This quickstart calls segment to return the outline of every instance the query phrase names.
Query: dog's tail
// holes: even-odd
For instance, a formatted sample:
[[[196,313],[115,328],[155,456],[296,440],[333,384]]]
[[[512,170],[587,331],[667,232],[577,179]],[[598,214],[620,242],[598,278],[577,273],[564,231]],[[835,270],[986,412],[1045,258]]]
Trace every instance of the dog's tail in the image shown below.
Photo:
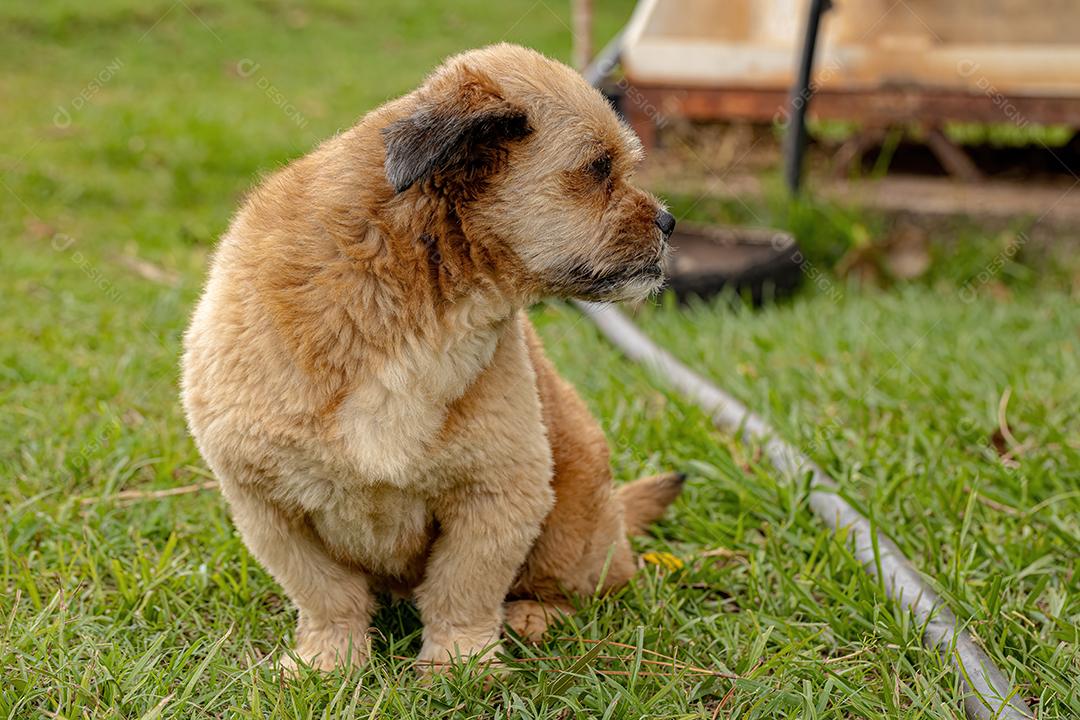
[[[620,486],[617,492],[618,499],[623,505],[625,522],[627,533],[631,535],[643,534],[650,523],[660,518],[668,506],[675,500],[682,490],[686,478],[685,474],[673,472],[642,478]]]

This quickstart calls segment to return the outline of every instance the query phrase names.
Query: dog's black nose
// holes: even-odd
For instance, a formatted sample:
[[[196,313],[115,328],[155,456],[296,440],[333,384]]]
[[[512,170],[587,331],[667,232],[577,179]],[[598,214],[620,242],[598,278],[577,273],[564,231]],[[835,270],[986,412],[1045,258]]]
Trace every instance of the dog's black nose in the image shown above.
[[[665,238],[669,237],[674,231],[676,224],[676,220],[674,216],[665,210],[659,210],[655,218],[655,223],[659,229],[663,232]]]

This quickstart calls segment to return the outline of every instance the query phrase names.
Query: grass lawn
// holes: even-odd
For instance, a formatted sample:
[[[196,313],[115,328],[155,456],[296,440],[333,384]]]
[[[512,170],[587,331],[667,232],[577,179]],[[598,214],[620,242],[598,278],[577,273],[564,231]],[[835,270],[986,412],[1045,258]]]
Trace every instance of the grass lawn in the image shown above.
[[[0,7],[0,498],[0,716],[7,718],[274,717],[961,718],[958,684],[948,665],[919,645],[920,632],[807,509],[805,483],[780,477],[709,426],[708,419],[624,360],[571,307],[553,302],[534,311],[556,365],[580,388],[608,431],[620,480],[671,467],[691,474],[687,493],[639,550],[672,553],[683,567],[647,564],[634,583],[614,598],[583,600],[581,612],[540,648],[516,647],[509,677],[486,687],[466,674],[418,687],[407,660],[420,646],[417,613],[403,602],[381,611],[376,656],[364,672],[282,680],[270,667],[293,631],[294,612],[271,579],[247,554],[216,491],[134,498],[119,494],[206,483],[210,478],[185,431],[176,391],[178,346],[213,246],[245,190],[263,173],[299,155],[375,105],[410,88],[448,52],[505,38],[569,57],[566,2],[419,2],[158,0],[142,3],[19,0]],[[1044,719],[1080,717],[1080,317],[1075,265],[1034,269],[995,232],[935,245],[931,276],[884,290],[845,284],[829,273],[831,247],[876,231],[873,218],[817,206],[741,208],[676,197],[680,217],[756,216],[800,230],[811,250],[807,288],[797,299],[753,312],[722,302],[679,310],[668,299],[637,313],[644,328],[690,364],[745,400],[833,473],[848,497],[876,521],[922,569]],[[630,11],[628,0],[597,0],[598,38],[610,35]],[[998,429],[1003,395],[1008,433]]]

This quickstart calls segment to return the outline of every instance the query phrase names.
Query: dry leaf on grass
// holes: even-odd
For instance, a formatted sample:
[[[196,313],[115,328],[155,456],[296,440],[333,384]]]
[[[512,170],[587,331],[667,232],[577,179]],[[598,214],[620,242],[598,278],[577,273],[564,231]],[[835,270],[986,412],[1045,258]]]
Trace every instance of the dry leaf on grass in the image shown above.
[[[145,279],[152,282],[170,287],[176,287],[180,281],[179,275],[140,258],[127,255],[121,255],[116,258],[120,264]]]

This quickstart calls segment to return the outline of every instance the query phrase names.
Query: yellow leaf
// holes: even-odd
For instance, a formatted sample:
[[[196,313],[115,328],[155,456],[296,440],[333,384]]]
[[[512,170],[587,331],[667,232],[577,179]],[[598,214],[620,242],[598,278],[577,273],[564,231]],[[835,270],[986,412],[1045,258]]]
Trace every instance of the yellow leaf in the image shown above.
[[[667,552],[647,552],[641,556],[644,561],[656,565],[661,566],[670,571],[681,569],[684,565],[683,561],[672,554]]]

